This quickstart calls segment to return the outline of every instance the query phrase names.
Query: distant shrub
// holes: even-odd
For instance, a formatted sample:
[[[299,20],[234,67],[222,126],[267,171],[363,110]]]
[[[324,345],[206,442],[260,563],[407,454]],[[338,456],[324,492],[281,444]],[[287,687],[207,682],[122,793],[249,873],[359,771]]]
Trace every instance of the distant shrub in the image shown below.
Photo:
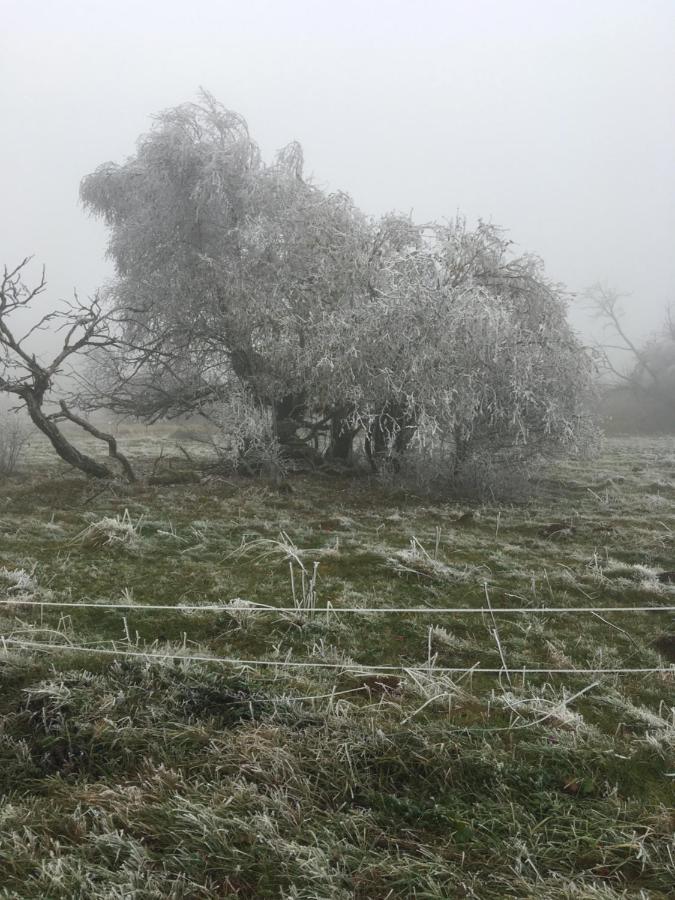
[[[542,461],[535,458],[521,460],[516,455],[500,457],[484,453],[470,458],[459,465],[448,493],[459,499],[476,500],[482,502],[522,503],[528,500],[533,492],[532,478],[540,467]]]
[[[438,445],[421,453],[410,454],[400,471],[388,470],[379,473],[379,480],[391,486],[401,486],[413,492],[453,500],[462,500],[472,502],[496,502],[521,503],[529,499],[534,491],[533,480],[545,459],[528,448],[512,448],[500,451],[487,448],[475,449],[465,460],[457,461],[454,447],[448,444]]]
[[[0,420],[0,479],[10,476],[15,470],[23,450],[30,438],[30,432],[26,424],[19,419],[15,414],[7,413]]]

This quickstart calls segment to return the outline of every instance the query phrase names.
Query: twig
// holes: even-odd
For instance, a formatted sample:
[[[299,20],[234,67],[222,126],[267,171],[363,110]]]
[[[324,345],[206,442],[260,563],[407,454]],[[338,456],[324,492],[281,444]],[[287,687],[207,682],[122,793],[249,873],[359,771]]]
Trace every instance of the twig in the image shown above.
[[[512,683],[506,660],[502,649],[497,626],[490,600],[487,582],[484,582],[484,590],[488,607],[493,625],[492,634],[495,639],[502,663],[510,687]]]

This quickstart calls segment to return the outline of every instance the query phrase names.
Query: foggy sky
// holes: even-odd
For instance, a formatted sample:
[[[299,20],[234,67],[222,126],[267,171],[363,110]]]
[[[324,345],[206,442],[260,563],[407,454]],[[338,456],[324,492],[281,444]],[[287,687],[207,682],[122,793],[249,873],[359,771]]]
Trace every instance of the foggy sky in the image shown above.
[[[675,0],[408,0],[278,0],[107,1],[1,0],[0,65],[0,197],[0,265],[31,254],[46,264],[51,298],[70,295],[74,286],[85,296],[111,276],[103,227],[85,214],[78,202],[78,181],[105,160],[124,161],[157,111],[195,98],[200,84],[245,117],[266,158],[294,138],[303,144],[307,170],[323,188],[347,190],[365,212],[412,211],[418,222],[464,214],[473,222],[480,217],[505,227],[519,250],[540,253],[550,275],[578,291],[601,279],[632,295],[625,302],[628,325],[639,336],[658,326],[666,303],[675,301]],[[588,329],[587,317],[576,307],[571,316],[577,327]]]

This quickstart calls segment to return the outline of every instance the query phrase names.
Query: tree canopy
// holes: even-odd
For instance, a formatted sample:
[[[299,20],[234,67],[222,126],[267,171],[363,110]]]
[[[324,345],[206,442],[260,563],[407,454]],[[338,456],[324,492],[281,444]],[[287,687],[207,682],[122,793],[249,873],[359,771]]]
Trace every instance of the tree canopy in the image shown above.
[[[151,131],[139,139],[136,154],[122,164],[106,163],[82,181],[81,196],[86,207],[105,221],[117,276],[106,297],[123,338],[116,351],[99,360],[94,391],[111,407],[150,419],[209,408],[243,396],[269,414],[270,428],[287,453],[307,443],[327,454],[348,459],[355,434],[362,428],[372,465],[440,440],[452,448],[453,466],[479,448],[547,450],[583,443],[589,435],[586,405],[590,381],[590,363],[567,322],[565,290],[547,280],[540,259],[516,255],[499,229],[483,222],[471,230],[463,219],[417,226],[410,217],[390,214],[376,220],[365,216],[345,193],[327,193],[304,178],[301,146],[293,142],[266,165],[244,119],[203,94],[199,103],[187,103],[158,115]]]

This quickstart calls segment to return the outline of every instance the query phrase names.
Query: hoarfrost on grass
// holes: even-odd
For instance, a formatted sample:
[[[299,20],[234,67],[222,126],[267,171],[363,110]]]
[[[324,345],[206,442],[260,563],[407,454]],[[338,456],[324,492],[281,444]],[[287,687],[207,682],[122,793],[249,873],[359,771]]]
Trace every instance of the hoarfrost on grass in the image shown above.
[[[78,542],[91,547],[131,546],[136,542],[140,532],[142,521],[142,517],[135,522],[131,519],[129,511],[125,509],[123,515],[106,516],[99,520],[91,523],[88,527],[84,529],[74,538],[73,543]]]
[[[37,590],[37,582],[32,572],[30,573],[23,568],[9,569],[3,566],[0,570],[0,579],[9,584],[8,591],[13,592],[29,593]]]

